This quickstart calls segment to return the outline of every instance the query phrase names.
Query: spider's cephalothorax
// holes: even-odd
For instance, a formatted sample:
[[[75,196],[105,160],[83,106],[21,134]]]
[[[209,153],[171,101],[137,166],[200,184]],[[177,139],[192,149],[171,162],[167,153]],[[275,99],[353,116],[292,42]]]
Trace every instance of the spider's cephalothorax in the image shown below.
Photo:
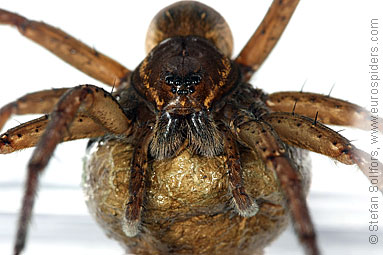
[[[221,136],[213,119],[214,104],[239,85],[239,71],[236,65],[225,56],[210,42],[203,38],[195,36],[178,36],[176,37],[168,38],[163,41],[149,53],[147,57],[133,73],[131,81],[132,85],[156,116],[153,138],[150,145],[150,150],[153,157],[159,159],[167,158],[174,155],[185,142],[186,147],[192,148],[198,154],[211,157],[221,154],[223,146]]]
[[[356,164],[369,178],[375,190],[383,190],[383,166],[380,162],[372,178],[370,174],[371,156],[356,148],[343,136],[322,124],[342,125],[368,129],[369,112],[353,104],[323,95],[301,92],[277,92],[269,95],[247,83],[271,51],[287,24],[299,0],[275,0],[260,26],[235,60],[230,59],[233,44],[230,29],[222,17],[210,7],[194,1],[183,1],[165,8],[156,15],[149,28],[146,44],[148,55],[135,70],[131,71],[115,61],[87,46],[62,31],[43,23],[29,20],[19,15],[0,9],[0,24],[16,25],[21,33],[45,47],[72,65],[106,84],[117,87],[117,92],[110,93],[96,86],[88,85],[31,93],[0,108],[0,128],[14,114],[43,113],[47,115],[11,129],[0,136],[0,153],[7,153],[37,145],[28,167],[28,177],[20,216],[14,254],[20,254],[24,247],[40,174],[45,167],[58,143],[81,138],[93,138],[96,150],[91,152],[85,165],[84,184],[89,209],[107,233],[136,254],[263,254],[264,247],[279,235],[286,226],[290,213],[297,234],[308,254],[319,255],[315,234],[305,199],[309,182],[309,162],[303,149],[317,152],[346,164]]]
[[[132,78],[132,84],[139,94],[147,100],[153,107],[155,111],[166,111],[171,114],[184,115],[200,111],[210,111],[213,104],[219,100],[230,91],[234,89],[239,82],[239,69],[211,43],[206,39],[194,36],[179,37],[167,38],[151,51],[145,59],[133,73]]]

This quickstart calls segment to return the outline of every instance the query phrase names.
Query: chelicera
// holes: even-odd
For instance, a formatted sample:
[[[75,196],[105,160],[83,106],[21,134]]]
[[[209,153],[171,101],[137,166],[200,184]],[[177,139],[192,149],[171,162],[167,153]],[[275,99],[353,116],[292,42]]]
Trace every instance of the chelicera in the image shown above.
[[[246,83],[274,45],[266,45],[266,55],[261,57],[256,48],[263,41],[271,42],[280,35],[295,7],[295,2],[276,1],[271,8],[284,15],[274,17],[278,24],[271,23],[251,38],[259,43],[250,42],[235,60],[230,60],[231,44],[229,31],[221,17],[208,7],[195,3],[177,4],[163,11],[155,18],[148,39],[148,57],[132,72],[90,48],[80,51],[81,43],[44,24],[30,22],[19,16],[5,11],[0,12],[0,21],[18,26],[28,36],[33,38],[33,31],[53,31],[57,41],[52,40],[43,46],[50,48],[55,43],[66,46],[54,53],[85,72],[110,85],[115,85],[117,91],[111,94],[90,84],[69,89],[38,92],[27,96],[2,108],[0,121],[5,122],[11,114],[44,113],[48,115],[10,130],[1,136],[1,153],[7,153],[38,144],[28,168],[29,175],[15,250],[17,255],[23,247],[39,173],[45,166],[57,143],[73,139],[92,138],[90,145],[98,149],[89,159],[86,170],[88,177],[88,193],[94,200],[88,202],[97,219],[109,233],[136,253],[239,253],[260,253],[264,247],[258,243],[269,243],[280,231],[281,225],[285,225],[288,207],[296,224],[296,231],[309,254],[318,254],[314,232],[305,202],[306,182],[305,154],[300,148],[319,152],[348,164],[356,164],[365,172],[369,159],[366,154],[352,146],[348,140],[320,123],[363,127],[369,116],[363,109],[343,101],[309,93],[276,93],[268,95]],[[166,168],[180,168],[179,159],[187,159],[189,163],[213,165],[217,168],[205,166],[203,174],[194,176],[198,181],[207,179],[209,184],[216,184],[220,189],[211,189],[214,199],[197,194],[184,203],[170,201],[178,197],[164,196],[160,186],[169,182],[160,180],[161,173],[173,171]],[[222,246],[227,240],[201,242],[202,233],[238,225],[244,221],[249,229],[268,226],[264,232],[253,232],[241,239],[234,238],[234,233],[228,233],[227,237],[230,242]],[[51,100],[34,109],[21,109],[20,102],[33,101],[33,97],[46,97]],[[111,182],[116,190],[104,192],[115,192],[114,198],[107,198],[101,191],[103,182]],[[222,174],[219,184],[212,182],[211,174]],[[79,55],[89,58],[89,65],[79,64]],[[184,22],[182,17],[192,17],[196,28]],[[42,137],[31,132],[37,127],[46,131]],[[119,205],[100,205],[106,198]],[[188,233],[175,239],[178,229]],[[269,237],[261,240],[254,238],[269,232]],[[111,160],[116,164],[114,168],[104,162]],[[109,71],[101,72],[95,62]],[[238,243],[250,243],[239,250]],[[106,179],[102,179],[101,169],[105,170]],[[271,11],[265,20],[274,18]],[[202,21],[206,21],[206,26],[197,27]],[[197,184],[187,180],[185,186]],[[264,216],[268,213],[273,216],[269,220]],[[169,23],[168,17],[179,22]],[[342,114],[334,110],[344,108]],[[186,226],[191,223],[197,228]],[[210,228],[213,222],[219,223]]]

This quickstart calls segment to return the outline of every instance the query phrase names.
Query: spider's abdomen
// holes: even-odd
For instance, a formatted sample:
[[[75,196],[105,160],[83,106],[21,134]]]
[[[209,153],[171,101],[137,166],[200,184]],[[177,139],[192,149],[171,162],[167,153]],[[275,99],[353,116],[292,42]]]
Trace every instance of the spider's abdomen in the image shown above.
[[[148,30],[146,40],[146,51],[148,53],[157,45],[162,41],[168,38],[179,36],[190,36],[190,35],[202,37],[213,43],[225,56],[230,57],[232,53],[233,44],[233,40],[230,28],[222,16],[217,12],[211,8],[201,3],[194,1],[182,1],[169,6],[161,10],[153,19]]]
[[[210,158],[194,155],[185,149],[179,156],[168,159],[154,161],[151,165],[148,175],[146,197],[142,218],[142,228],[140,234],[136,237],[127,237],[122,230],[124,208],[129,196],[130,161],[134,150],[132,146],[120,140],[108,140],[98,145],[97,151],[90,155],[85,168],[84,188],[87,195],[87,203],[90,210],[98,222],[102,226],[109,236],[117,240],[128,249],[137,254],[257,254],[287,226],[287,214],[279,187],[273,173],[265,170],[264,166],[254,153],[249,151],[242,151],[241,156],[244,182],[247,190],[252,197],[259,199],[260,210],[256,216],[247,218],[239,216],[232,208],[228,184],[227,170],[224,166],[224,158],[220,156]]]

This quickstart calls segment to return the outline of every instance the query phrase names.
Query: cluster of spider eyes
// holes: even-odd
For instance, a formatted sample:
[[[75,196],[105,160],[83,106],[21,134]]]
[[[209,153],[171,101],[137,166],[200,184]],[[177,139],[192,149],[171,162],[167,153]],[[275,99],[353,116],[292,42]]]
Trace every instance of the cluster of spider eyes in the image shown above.
[[[165,76],[165,83],[171,86],[172,86],[171,91],[173,94],[184,95],[191,94],[195,92],[195,88],[194,86],[199,84],[201,81],[201,76],[198,74],[194,73],[190,73],[185,76],[180,76],[172,74],[169,74]]]

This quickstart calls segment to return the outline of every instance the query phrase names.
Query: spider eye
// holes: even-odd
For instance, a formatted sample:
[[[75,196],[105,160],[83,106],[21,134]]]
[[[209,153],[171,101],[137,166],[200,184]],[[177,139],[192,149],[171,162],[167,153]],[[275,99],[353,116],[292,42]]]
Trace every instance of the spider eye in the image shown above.
[[[197,74],[192,74],[194,75],[191,75],[190,79],[192,84],[195,85],[196,85],[201,82],[201,76]]]
[[[184,89],[179,89],[178,91],[177,89],[177,94],[180,95],[186,95],[190,92],[188,90]]]
[[[191,80],[187,78],[185,78],[184,83],[184,84],[188,86],[192,84]]]
[[[164,78],[166,84],[171,86],[171,90],[170,91],[174,94],[180,95],[180,96],[194,93],[196,91],[194,86],[199,84],[200,83],[202,79],[200,74],[192,72],[184,76],[180,76],[176,74],[168,72],[167,72]]]
[[[170,74],[165,76],[165,83],[169,85],[174,85],[179,86],[183,85],[183,84],[188,86],[192,85],[196,85],[200,83],[202,78],[201,77],[199,74],[190,74],[185,77],[180,77],[172,75],[174,74]]]
[[[174,82],[175,85],[178,86],[182,85],[182,80],[179,78],[177,78]]]
[[[173,85],[174,83],[174,76],[172,75],[167,75],[165,78],[165,83],[169,85]]]
[[[191,94],[195,92],[195,88],[193,87],[189,87],[191,88],[188,88],[189,93],[191,93]]]

